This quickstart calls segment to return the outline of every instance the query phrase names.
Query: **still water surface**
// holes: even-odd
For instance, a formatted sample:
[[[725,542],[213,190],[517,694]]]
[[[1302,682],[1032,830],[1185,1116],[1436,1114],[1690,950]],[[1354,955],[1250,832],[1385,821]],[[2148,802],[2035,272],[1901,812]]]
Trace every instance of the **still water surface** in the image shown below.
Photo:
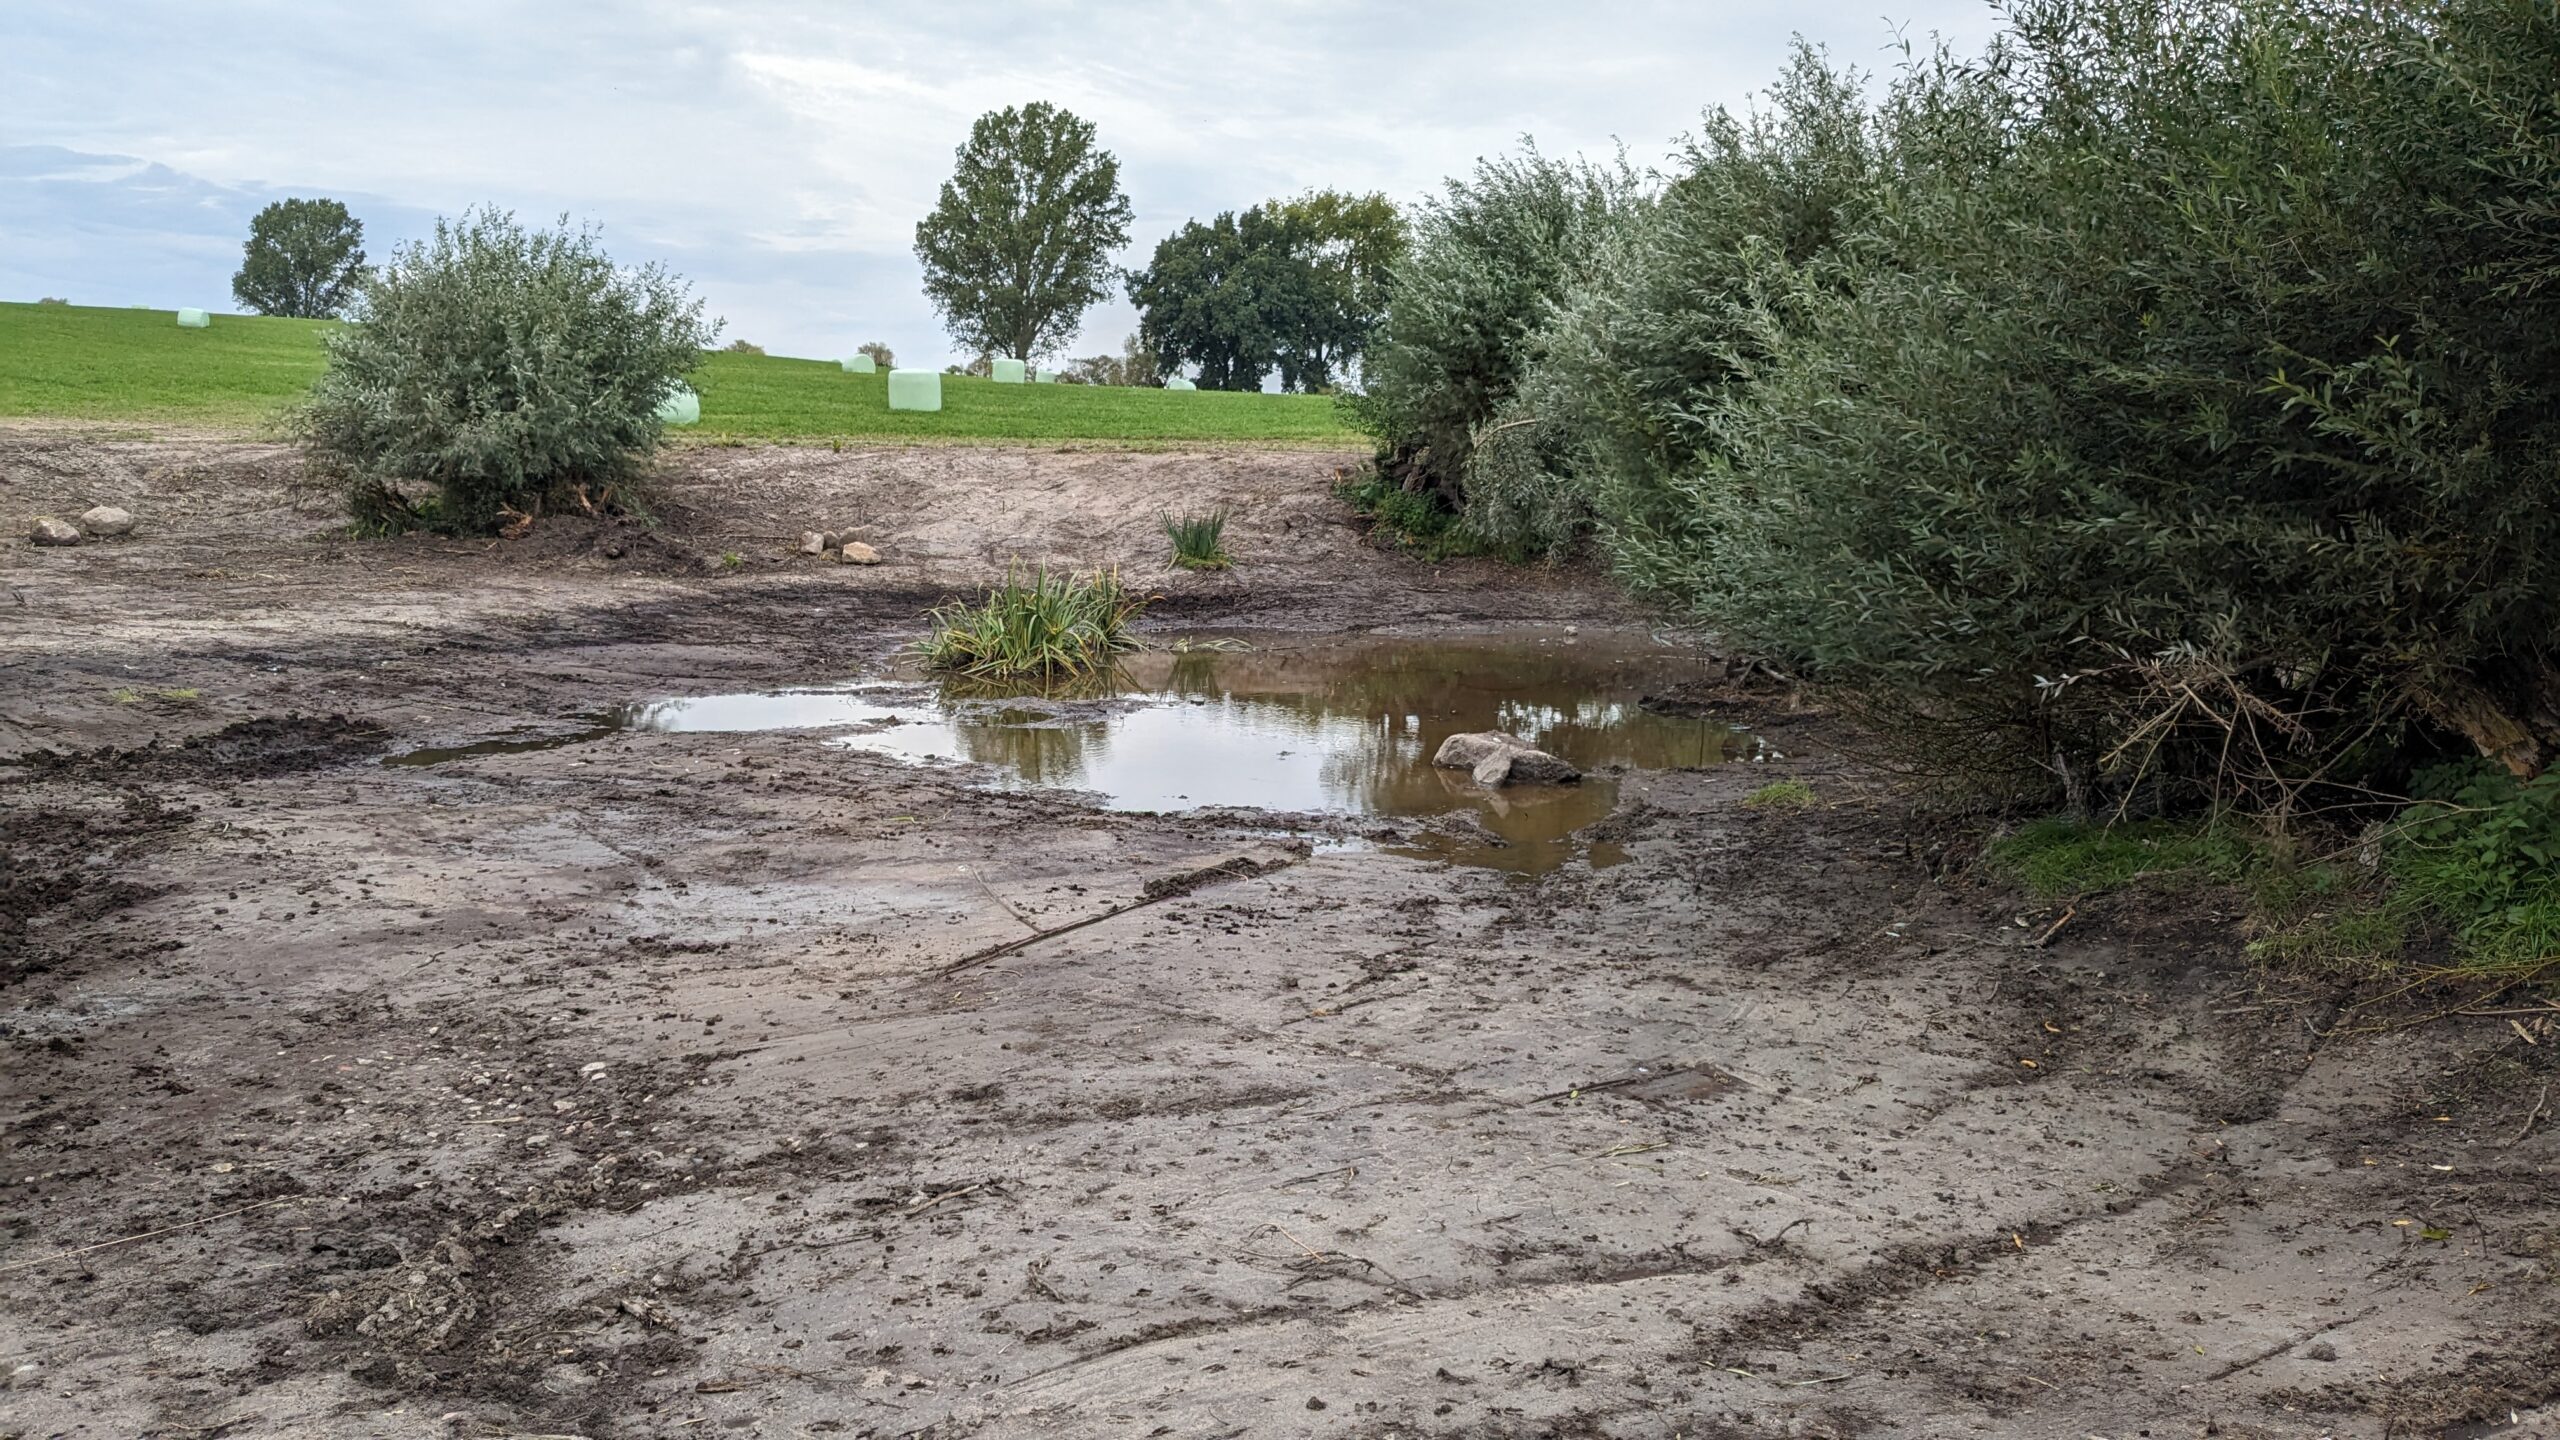
[[[1639,700],[1698,673],[1695,653],[1647,642],[1545,634],[1455,640],[1361,637],[1279,648],[1219,648],[1216,640],[1130,656],[1115,675],[1061,692],[1025,695],[935,682],[915,673],[877,682],[653,700],[616,709],[589,735],[548,742],[508,742],[400,757],[409,764],[568,742],[615,730],[729,732],[801,729],[832,732],[827,743],[915,761],[963,761],[994,767],[996,786],[1094,791],[1116,810],[1173,811],[1220,807],[1444,822],[1400,850],[1525,872],[1622,858],[1579,835],[1615,810],[1619,785],[1603,768],[1657,769],[1722,763],[1750,742],[1721,724],[1648,712]],[[1592,772],[1581,785],[1490,790],[1429,762],[1450,733],[1507,730]]]

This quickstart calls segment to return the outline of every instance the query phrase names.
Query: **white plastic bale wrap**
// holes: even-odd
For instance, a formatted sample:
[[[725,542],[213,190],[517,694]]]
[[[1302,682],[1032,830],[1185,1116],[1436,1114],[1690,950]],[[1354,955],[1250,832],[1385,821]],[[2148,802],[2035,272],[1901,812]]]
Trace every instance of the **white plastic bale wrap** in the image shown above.
[[[1007,357],[993,359],[991,363],[991,379],[998,383],[1024,384],[1026,377],[1026,367],[1024,361]]]
[[[1164,388],[1171,391],[1193,391],[1197,389],[1195,383],[1183,376],[1174,376],[1165,382]]]
[[[888,380],[888,405],[891,410],[938,411],[942,408],[941,374],[934,370],[899,368],[890,370]]]
[[[843,359],[841,364],[844,371],[859,374],[872,374],[877,372],[877,365],[874,357],[865,354]]]
[[[176,313],[176,322],[178,326],[186,328],[207,328],[209,324],[209,315],[207,311],[197,308],[181,308]]]
[[[699,397],[689,386],[679,382],[669,390],[656,411],[656,415],[661,423],[676,426],[690,426],[699,422],[701,415]]]

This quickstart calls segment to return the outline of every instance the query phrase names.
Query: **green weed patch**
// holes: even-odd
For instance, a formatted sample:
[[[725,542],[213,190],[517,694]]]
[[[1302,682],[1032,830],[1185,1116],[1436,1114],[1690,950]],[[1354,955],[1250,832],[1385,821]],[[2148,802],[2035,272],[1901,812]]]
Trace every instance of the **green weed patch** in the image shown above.
[[[1014,576],[976,604],[953,604],[931,612],[931,630],[913,649],[926,665],[971,680],[1069,680],[1107,670],[1119,656],[1137,647],[1131,626],[1147,602],[1131,594],[1112,571],[1078,576],[1041,572],[1027,582]]]

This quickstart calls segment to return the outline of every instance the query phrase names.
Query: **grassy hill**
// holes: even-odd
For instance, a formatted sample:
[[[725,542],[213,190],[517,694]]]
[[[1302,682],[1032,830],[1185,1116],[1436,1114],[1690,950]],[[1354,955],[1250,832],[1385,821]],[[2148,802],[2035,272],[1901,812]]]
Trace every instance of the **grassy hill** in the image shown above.
[[[834,362],[715,352],[706,355],[692,382],[702,398],[702,423],[678,435],[714,439],[820,442],[837,439],[1192,443],[1358,447],[1363,440],[1343,425],[1329,397],[1014,384],[945,376],[942,412],[890,412],[886,404],[886,376],[847,374]],[[333,323],[217,314],[207,330],[180,329],[171,311],[0,303],[0,418],[51,418],[263,433],[303,394],[323,365],[320,337]]]
[[[305,391],[322,366],[320,339],[329,322],[219,316],[204,330],[180,330],[171,311],[0,303],[0,418],[40,417],[169,424],[250,430],[264,426]]]

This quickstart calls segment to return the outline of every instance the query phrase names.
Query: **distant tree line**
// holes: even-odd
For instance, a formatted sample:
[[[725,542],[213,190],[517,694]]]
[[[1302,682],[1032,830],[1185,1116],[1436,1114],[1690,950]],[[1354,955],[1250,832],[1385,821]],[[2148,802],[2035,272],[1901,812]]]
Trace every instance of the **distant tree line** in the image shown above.
[[[1119,187],[1117,158],[1097,146],[1095,126],[1051,104],[1037,102],[988,113],[976,121],[933,210],[917,227],[915,245],[927,292],[955,340],[982,357],[1006,356],[1032,363],[1057,354],[1117,277],[1142,315],[1138,341],[1152,361],[1142,370],[1131,365],[1134,353],[1075,361],[1063,373],[1093,383],[1150,383],[1190,366],[1205,389],[1258,390],[1275,372],[1284,390],[1329,390],[1356,369],[1385,306],[1389,276],[1407,241],[1404,219],[1386,196],[1319,191],[1189,223],[1157,246],[1147,267],[1122,277],[1110,258],[1125,243],[1133,209]],[[1100,380],[1144,373],[1144,382]]]
[[[1094,125],[1053,104],[1035,102],[979,116],[914,241],[928,297],[972,361],[950,367],[957,374],[985,374],[993,356],[1052,363],[1064,379],[1097,384],[1156,385],[1188,368],[1205,389],[1255,390],[1275,375],[1284,391],[1328,391],[1356,375],[1408,242],[1407,222],[1388,197],[1321,190],[1190,223],[1157,245],[1146,268],[1124,273],[1112,258],[1126,244],[1133,208],[1120,187],[1117,157],[1099,147]],[[367,279],[362,223],[336,200],[295,198],[268,204],[254,219],[232,290],[241,303],[260,314],[324,318],[345,313]],[[1140,313],[1140,330],[1122,353],[1057,361],[1088,309],[1120,285]],[[883,369],[895,363],[887,345],[862,346]],[[762,353],[748,341],[736,340],[731,351]]]
[[[1203,388],[1255,391],[1276,371],[1282,390],[1327,391],[1356,367],[1384,310],[1390,269],[1406,247],[1405,222],[1384,195],[1355,196],[1327,190],[1190,223],[1157,245],[1150,264],[1127,279],[1128,296],[1141,312],[1140,336],[1166,366],[1193,365]]]

